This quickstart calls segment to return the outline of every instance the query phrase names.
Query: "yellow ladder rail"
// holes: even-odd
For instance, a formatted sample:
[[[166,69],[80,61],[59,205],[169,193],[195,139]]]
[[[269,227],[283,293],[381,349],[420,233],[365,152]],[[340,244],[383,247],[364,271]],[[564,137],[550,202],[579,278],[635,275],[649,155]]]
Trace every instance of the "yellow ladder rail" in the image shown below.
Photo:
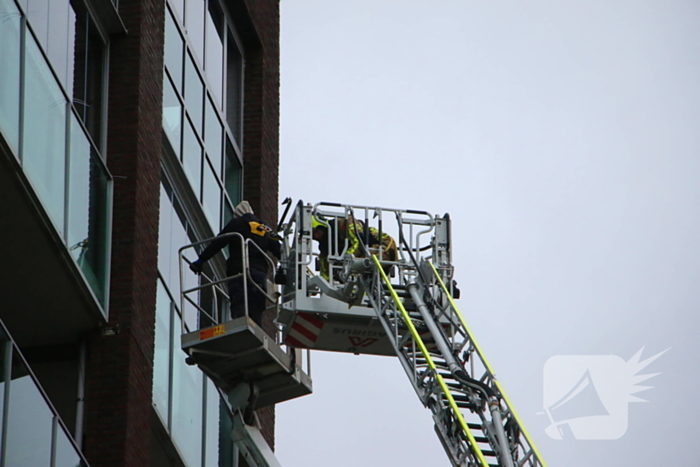
[[[469,441],[471,447],[483,467],[489,467],[489,466],[481,450],[477,444],[460,411],[442,376],[437,372],[437,368],[423,341],[410,318],[385,272],[383,270],[376,255],[372,255],[377,270],[381,275],[390,293],[406,324],[409,329],[414,340],[418,345],[420,350],[434,374],[443,392],[447,398],[451,408]]]
[[[518,425],[520,430],[527,441],[529,446],[543,467],[548,467],[540,454],[536,446],[533,442],[510,400],[487,359],[482,350],[474,338],[470,329],[443,281],[432,261],[428,261],[436,278],[442,290],[448,299],[450,304],[458,317],[472,345],[484,364],[506,404]]]

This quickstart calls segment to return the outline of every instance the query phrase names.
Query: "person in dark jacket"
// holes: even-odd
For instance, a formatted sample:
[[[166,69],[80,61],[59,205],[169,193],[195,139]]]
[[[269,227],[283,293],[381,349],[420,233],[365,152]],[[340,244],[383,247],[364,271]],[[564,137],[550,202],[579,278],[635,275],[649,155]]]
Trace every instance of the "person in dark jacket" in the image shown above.
[[[252,245],[248,245],[248,263],[251,275],[247,279],[248,314],[257,324],[261,326],[262,315],[266,307],[266,295],[252,283],[250,277],[262,290],[266,290],[267,274],[269,267],[269,261],[260,250],[272,253],[279,260],[281,245],[273,231],[255,216],[252,209],[247,201],[243,201],[235,208],[234,216],[219,234],[219,236],[229,233],[240,233],[244,239],[251,239],[261,250]],[[226,246],[229,245],[229,256],[227,262],[227,277],[239,275],[229,281],[229,296],[231,307],[231,318],[235,319],[245,315],[243,267],[241,238],[236,235],[214,239],[191,265],[190,269],[197,274],[201,273],[203,264]]]

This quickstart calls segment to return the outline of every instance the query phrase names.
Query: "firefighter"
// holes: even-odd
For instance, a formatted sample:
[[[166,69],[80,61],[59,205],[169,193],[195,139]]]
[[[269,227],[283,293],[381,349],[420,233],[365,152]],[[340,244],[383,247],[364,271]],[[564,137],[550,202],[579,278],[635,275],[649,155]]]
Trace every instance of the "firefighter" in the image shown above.
[[[203,265],[224,247],[229,245],[229,257],[227,261],[227,277],[236,276],[228,284],[232,320],[245,315],[244,288],[242,248],[240,237],[235,236],[214,239],[190,266],[191,270],[197,274],[201,273]],[[278,236],[255,216],[252,209],[247,201],[243,201],[235,208],[233,217],[219,234],[238,233],[245,239],[250,239],[263,251],[267,251],[273,254],[275,258],[279,259],[281,246]],[[266,295],[259,289],[266,290],[267,276],[269,265],[268,258],[251,244],[248,248],[248,263],[250,275],[247,279],[247,290],[248,314],[257,324],[261,325],[263,313],[266,307]]]
[[[357,220],[351,214],[346,218],[339,218],[328,221],[317,216],[312,216],[312,233],[313,239],[319,242],[319,255],[321,266],[321,275],[328,281],[330,276],[328,259],[329,251],[334,255],[339,255],[347,239],[348,243],[347,253],[359,258],[365,257],[365,250],[362,246],[363,243],[368,250],[370,255],[378,255],[380,242],[383,250],[381,260],[398,261],[398,249],[395,241],[388,233],[383,232],[380,239],[379,230],[373,227],[369,227],[369,238],[365,238],[365,226],[364,222]],[[337,242],[340,247],[336,247],[336,225],[338,226],[337,233]]]

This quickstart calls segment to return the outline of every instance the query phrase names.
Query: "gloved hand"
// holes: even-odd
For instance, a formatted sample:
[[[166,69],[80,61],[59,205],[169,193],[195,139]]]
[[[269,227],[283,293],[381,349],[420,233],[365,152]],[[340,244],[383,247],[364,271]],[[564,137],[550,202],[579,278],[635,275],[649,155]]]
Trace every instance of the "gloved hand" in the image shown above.
[[[191,263],[189,267],[191,271],[198,275],[201,274],[203,266],[203,262],[199,259]]]
[[[286,284],[287,280],[286,272],[285,271],[281,265],[277,268],[274,279],[275,284],[282,285]]]

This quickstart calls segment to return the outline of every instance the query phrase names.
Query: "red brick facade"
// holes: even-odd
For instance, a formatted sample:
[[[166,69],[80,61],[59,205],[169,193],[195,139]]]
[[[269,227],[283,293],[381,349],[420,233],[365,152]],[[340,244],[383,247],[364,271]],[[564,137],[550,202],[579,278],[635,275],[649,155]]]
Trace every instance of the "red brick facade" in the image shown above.
[[[87,373],[85,454],[92,467],[150,466],[152,390],[159,203],[162,144],[162,82],[165,2],[154,0],[119,0],[119,12],[129,34],[112,40],[110,47],[109,106],[107,143],[108,166],[114,178],[112,262],[108,327],[118,327],[118,334],[111,336],[96,335],[90,342]]]
[[[279,46],[279,2],[272,0],[247,0],[246,4],[254,25],[259,45],[246,50],[245,92],[244,113],[244,198],[248,200],[255,211],[261,214],[262,220],[269,225],[276,225],[278,208],[279,120],[280,55]]]
[[[256,37],[249,39],[251,46],[246,48],[244,119],[244,196],[266,224],[273,226],[277,224],[278,208],[279,141],[279,99],[280,77],[279,22],[279,2],[274,0],[246,0],[246,5],[254,26]],[[274,450],[275,411],[274,406],[261,409],[258,413],[261,422],[263,435]],[[263,323],[265,331],[274,336],[275,330],[271,316],[266,316]]]

